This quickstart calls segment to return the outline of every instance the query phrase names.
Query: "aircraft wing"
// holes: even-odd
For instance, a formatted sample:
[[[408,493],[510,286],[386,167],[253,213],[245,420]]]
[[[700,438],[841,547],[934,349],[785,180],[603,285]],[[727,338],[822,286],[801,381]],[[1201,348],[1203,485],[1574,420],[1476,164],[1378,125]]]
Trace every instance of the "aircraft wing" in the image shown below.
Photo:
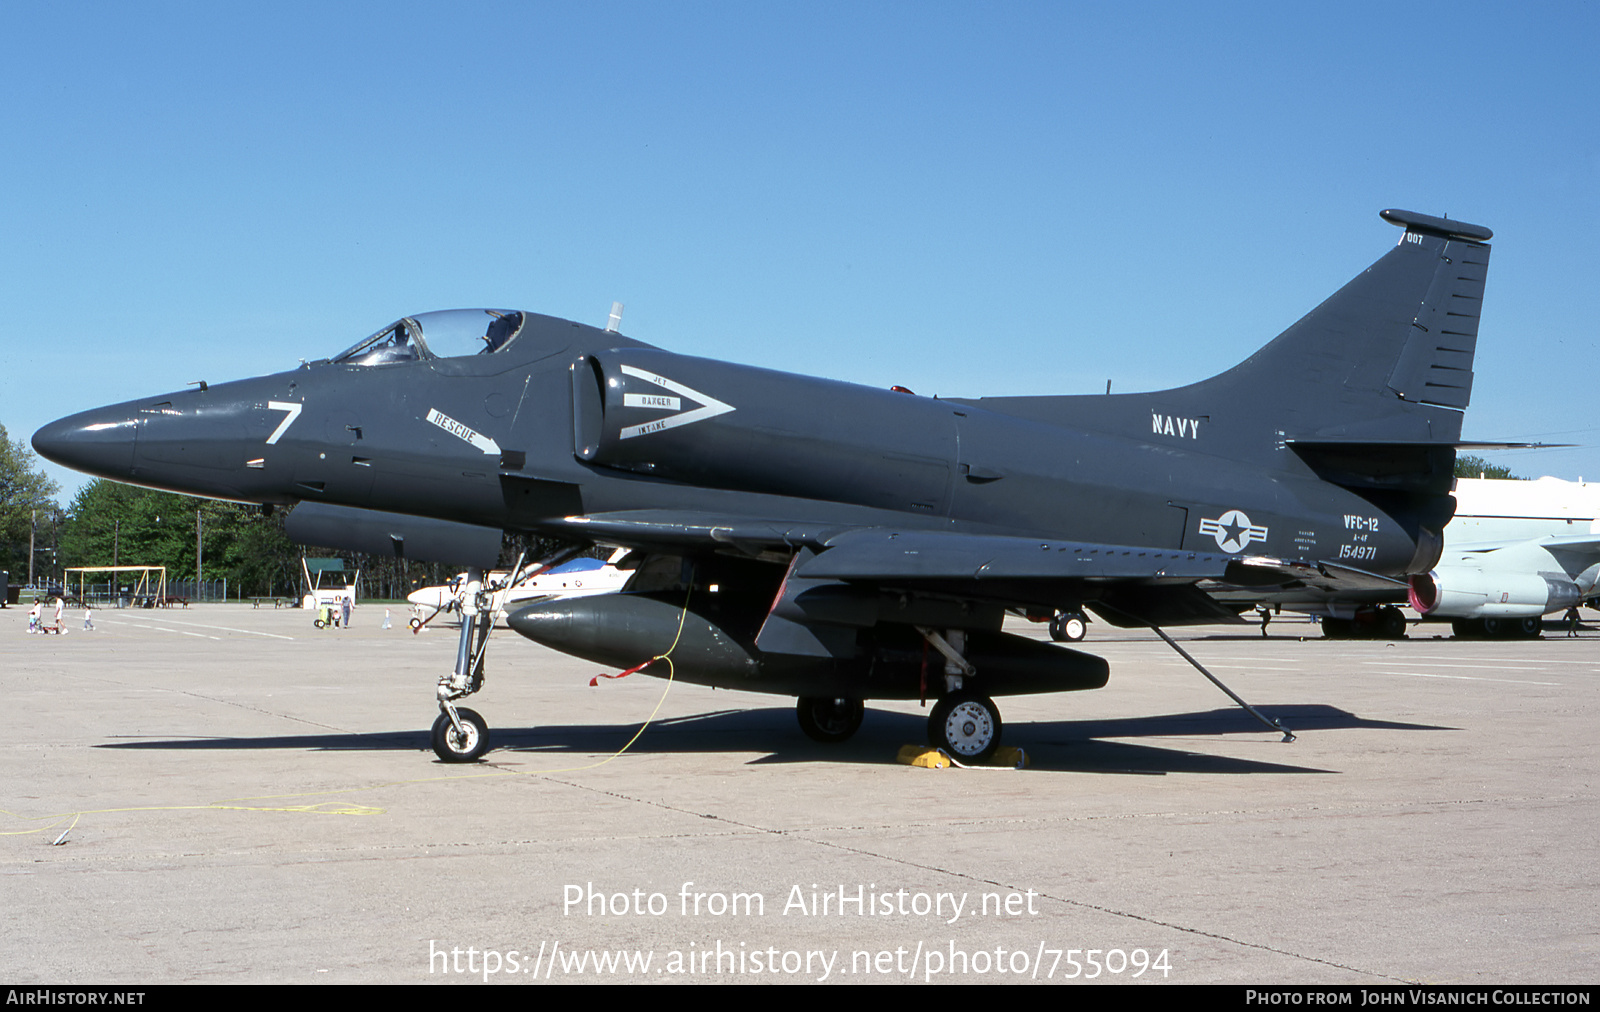
[[[811,548],[812,555],[794,574],[805,578],[895,584],[935,581],[1078,580],[1186,583],[1223,576],[1238,557],[1195,552],[1009,536],[848,525],[723,515],[704,512],[643,510],[568,517],[574,533],[595,540],[611,539],[640,547],[737,549],[753,554]]]
[[[1238,621],[1239,602],[1229,602],[1226,591],[1309,588],[1321,592],[1374,591],[1389,595],[1404,593],[1405,582],[1330,563],[977,533],[872,527],[724,515],[707,512],[642,510],[571,517],[567,522],[586,537],[661,549],[709,548],[757,556],[793,558],[784,593],[799,594],[831,582],[870,587],[885,592],[916,592],[1019,608],[1092,607],[1113,623],[1130,626]]]
[[[1551,551],[1586,552],[1600,551],[1600,534],[1573,535],[1553,536],[1471,543],[1451,547],[1451,551],[1465,553],[1485,553],[1497,551],[1523,543],[1533,544]]]

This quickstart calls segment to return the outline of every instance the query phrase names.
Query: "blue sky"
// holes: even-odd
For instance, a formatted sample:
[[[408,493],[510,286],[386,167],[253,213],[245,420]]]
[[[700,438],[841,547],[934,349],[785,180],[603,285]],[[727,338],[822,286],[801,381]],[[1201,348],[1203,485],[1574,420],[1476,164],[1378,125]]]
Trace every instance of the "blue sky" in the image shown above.
[[[1383,253],[1400,234],[1375,214],[1391,205],[1486,224],[1497,232],[1466,437],[1580,442],[1580,449],[1490,454],[1520,473],[1600,478],[1595,400],[1594,253],[1600,231],[1600,6],[1589,4],[564,3],[446,4],[12,3],[0,6],[0,422],[19,437],[72,410],[279,369],[336,352],[402,314],[469,305],[523,308],[603,325],[612,300],[625,302],[624,332],[675,351],[951,396],[1146,390],[1194,382],[1239,362]],[[51,467],[67,501],[83,476]]]

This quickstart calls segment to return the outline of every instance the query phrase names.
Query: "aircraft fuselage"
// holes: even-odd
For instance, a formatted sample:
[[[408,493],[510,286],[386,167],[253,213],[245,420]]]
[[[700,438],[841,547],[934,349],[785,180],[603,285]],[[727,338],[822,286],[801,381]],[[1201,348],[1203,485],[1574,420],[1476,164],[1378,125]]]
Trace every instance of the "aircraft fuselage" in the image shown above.
[[[264,503],[322,502],[563,536],[575,534],[566,517],[634,510],[713,510],[799,522],[1064,538],[1110,544],[1338,561],[1377,572],[1403,572],[1417,556],[1419,519],[1322,480],[1294,451],[1261,433],[1258,461],[1229,459],[1235,445],[1212,447],[1206,439],[1232,405],[1219,404],[1206,416],[1174,418],[1155,393],[1051,399],[1120,423],[1097,428],[1051,423],[984,407],[984,402],[934,398],[676,355],[580,324],[531,316],[523,353],[366,365],[313,362],[293,371],[144,398],[63,418],[35,437],[42,453],[108,478],[217,498]]]

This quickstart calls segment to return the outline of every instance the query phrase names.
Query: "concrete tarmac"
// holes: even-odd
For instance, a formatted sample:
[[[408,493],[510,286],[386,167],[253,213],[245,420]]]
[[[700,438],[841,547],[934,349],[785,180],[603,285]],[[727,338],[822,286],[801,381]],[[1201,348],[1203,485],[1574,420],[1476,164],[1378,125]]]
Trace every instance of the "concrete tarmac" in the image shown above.
[[[381,630],[382,607],[358,607],[352,629],[316,631],[307,612],[215,604],[168,611],[96,611],[93,632],[69,609],[66,637],[27,635],[25,607],[0,611],[0,689],[11,703],[0,805],[0,978],[8,983],[717,982],[963,982],[1593,984],[1600,976],[1596,715],[1600,689],[1600,633],[1509,642],[1454,641],[1445,627],[1415,626],[1403,643],[1321,641],[1305,623],[1181,630],[1180,642],[1244,697],[1296,730],[1293,744],[1262,728],[1152,635],[1093,625],[1084,648],[1110,659],[1111,685],[1091,693],[1001,698],[1006,743],[1027,749],[1029,770],[926,770],[896,763],[900,745],[925,742],[925,712],[914,703],[873,705],[857,737],[840,746],[815,745],[797,730],[792,699],[674,684],[642,676],[588,686],[599,668],[497,632],[485,690],[467,702],[489,720],[496,748],[481,765],[443,766],[428,749],[435,679],[453,660],[455,629]]]

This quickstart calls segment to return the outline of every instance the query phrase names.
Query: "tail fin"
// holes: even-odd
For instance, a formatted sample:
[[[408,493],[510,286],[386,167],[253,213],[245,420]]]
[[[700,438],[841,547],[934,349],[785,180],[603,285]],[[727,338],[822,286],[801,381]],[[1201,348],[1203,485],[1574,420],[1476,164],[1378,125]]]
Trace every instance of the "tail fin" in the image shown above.
[[[1206,381],[1160,394],[1193,407],[1242,403],[1269,411],[1284,441],[1301,446],[1323,443],[1455,443],[1460,439],[1462,412],[1469,402],[1475,349],[1492,235],[1488,228],[1391,208],[1380,213],[1384,219],[1407,229],[1395,248],[1240,365]]]
[[[1492,233],[1481,226],[1399,210],[1384,210],[1381,217],[1406,229],[1400,243],[1341,289],[1239,365],[1209,379],[1183,387],[1147,393],[980,399],[970,403],[1051,423],[1119,433],[1153,432],[1158,440],[1175,436],[1198,440],[1208,452],[1270,465],[1286,445],[1308,456],[1313,446],[1365,447],[1384,443],[1449,452],[1460,437],[1463,411],[1470,397],[1473,361]],[[1388,466],[1407,471],[1412,464],[1397,459]]]
[[[1307,468],[1321,479],[1345,487],[1399,519],[1420,545],[1413,569],[1426,569],[1439,552],[1439,532],[1455,511],[1450,492],[1454,455],[1471,389],[1473,361],[1492,233],[1485,227],[1405,211],[1384,210],[1381,217],[1406,229],[1398,244],[1341,289],[1239,365],[1202,382],[1168,390],[1142,393],[1030,398],[986,398],[970,403],[1052,424],[1141,438],[1156,446],[1194,451],[1274,470]]]

